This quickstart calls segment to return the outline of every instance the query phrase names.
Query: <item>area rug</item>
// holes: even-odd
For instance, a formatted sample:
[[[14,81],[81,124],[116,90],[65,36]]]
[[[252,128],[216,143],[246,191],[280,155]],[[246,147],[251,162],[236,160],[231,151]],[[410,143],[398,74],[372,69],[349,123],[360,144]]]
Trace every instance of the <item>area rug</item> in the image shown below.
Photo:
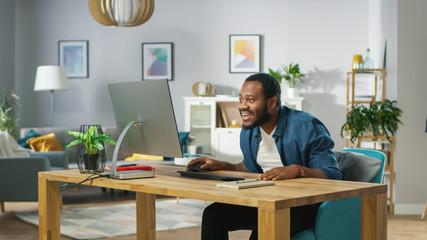
[[[85,208],[78,208],[61,210],[61,234],[68,237],[76,239],[93,239],[102,238],[125,235],[136,234],[136,207],[135,203],[117,205]],[[201,222],[202,211],[206,205],[204,201],[187,199],[181,199],[178,205],[176,200],[156,201],[156,231],[166,230],[189,227],[199,226]],[[38,225],[38,212],[21,212],[16,213],[17,217],[27,222]]]

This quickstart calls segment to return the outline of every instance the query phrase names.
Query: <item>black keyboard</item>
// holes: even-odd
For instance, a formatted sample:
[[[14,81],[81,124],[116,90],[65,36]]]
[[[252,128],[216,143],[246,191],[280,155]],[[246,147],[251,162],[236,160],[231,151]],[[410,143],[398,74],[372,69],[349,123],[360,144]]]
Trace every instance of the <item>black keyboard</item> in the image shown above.
[[[204,172],[199,172],[181,171],[176,171],[182,176],[197,178],[208,179],[212,180],[227,181],[233,181],[244,180],[244,178],[238,177],[225,176],[223,175],[212,174]]]

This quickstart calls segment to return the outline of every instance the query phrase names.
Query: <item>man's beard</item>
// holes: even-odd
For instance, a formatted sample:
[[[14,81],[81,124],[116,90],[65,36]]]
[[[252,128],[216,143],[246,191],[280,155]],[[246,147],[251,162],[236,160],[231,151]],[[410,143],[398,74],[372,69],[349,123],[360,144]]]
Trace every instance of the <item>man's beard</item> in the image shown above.
[[[271,119],[271,115],[268,111],[268,107],[266,103],[263,109],[263,110],[259,116],[251,125],[247,126],[246,127],[243,123],[243,128],[246,130],[251,130],[258,126],[260,126],[266,123]],[[253,113],[254,112],[250,111],[251,112]]]

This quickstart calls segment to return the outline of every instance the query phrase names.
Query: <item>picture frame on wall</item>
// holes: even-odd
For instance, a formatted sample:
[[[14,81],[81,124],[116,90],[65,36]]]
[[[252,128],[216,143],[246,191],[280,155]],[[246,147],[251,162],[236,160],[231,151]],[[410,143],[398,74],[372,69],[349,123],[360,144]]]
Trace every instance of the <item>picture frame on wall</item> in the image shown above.
[[[58,43],[58,65],[65,67],[67,74],[68,78],[89,78],[89,57],[88,40],[60,40]]]
[[[261,35],[257,34],[229,34],[229,73],[259,73],[261,70]]]
[[[143,70],[142,79],[145,80],[151,80],[166,79],[170,81],[173,80],[173,42],[148,42],[146,43],[142,43],[142,72]]]

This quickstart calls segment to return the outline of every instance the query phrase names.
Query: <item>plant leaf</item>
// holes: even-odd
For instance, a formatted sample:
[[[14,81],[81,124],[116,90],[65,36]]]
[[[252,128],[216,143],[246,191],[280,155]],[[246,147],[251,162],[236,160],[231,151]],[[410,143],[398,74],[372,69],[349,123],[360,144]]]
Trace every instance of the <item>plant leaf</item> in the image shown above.
[[[102,143],[98,141],[94,141],[93,143],[93,147],[97,149],[102,151],[103,149],[104,151],[104,147]]]
[[[82,133],[78,131],[74,131],[68,130],[67,133],[68,134],[81,139],[83,138],[83,133]]]
[[[75,145],[82,143],[84,141],[81,139],[75,139],[73,140],[72,140],[65,145],[64,148],[68,148]]]
[[[112,139],[108,139],[104,138],[103,141],[104,143],[108,143],[114,145],[116,145],[116,141]]]

